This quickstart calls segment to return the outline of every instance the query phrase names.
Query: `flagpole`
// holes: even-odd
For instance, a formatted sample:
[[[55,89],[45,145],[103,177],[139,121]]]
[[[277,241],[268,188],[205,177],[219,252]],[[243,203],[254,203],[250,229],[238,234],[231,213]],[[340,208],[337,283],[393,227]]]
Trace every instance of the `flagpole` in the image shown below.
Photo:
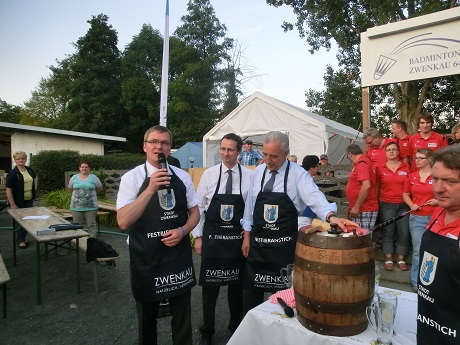
[[[165,28],[164,33],[163,57],[162,62],[161,92],[160,103],[160,125],[166,126],[167,122],[167,111],[168,89],[168,81],[169,59],[169,0],[166,0]]]

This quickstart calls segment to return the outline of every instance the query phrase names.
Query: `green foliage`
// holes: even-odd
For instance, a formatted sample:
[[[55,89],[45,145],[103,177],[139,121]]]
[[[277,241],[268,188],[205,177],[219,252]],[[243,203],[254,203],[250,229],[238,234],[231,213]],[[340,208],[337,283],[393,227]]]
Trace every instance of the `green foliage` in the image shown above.
[[[45,206],[54,206],[61,209],[68,209],[70,205],[71,199],[71,193],[69,190],[63,189],[59,189],[46,193],[44,197]]]
[[[0,121],[5,122],[15,123],[19,123],[20,121],[20,115],[21,107],[13,105],[8,104],[7,102],[0,99]]]
[[[326,90],[318,92],[311,89],[305,94],[307,106],[314,112],[333,120],[351,127],[355,129],[359,128],[362,121],[361,108],[361,95],[359,86],[351,75],[342,70],[334,71],[332,67],[328,65],[324,78]],[[339,98],[340,102],[336,102]]]
[[[83,160],[88,161],[92,168],[92,172],[103,181],[105,177],[102,170],[127,170],[145,162],[145,154],[116,154],[104,156],[88,154],[81,155],[76,151],[62,150],[60,151],[42,151],[32,157],[31,161],[31,165],[35,171],[39,179],[39,189],[48,191],[68,188],[65,184],[65,172],[70,171],[78,171],[79,162]]]
[[[123,77],[121,82],[122,90],[122,101],[128,114],[128,125],[123,135],[127,138],[130,152],[139,152],[143,148],[138,143],[147,129],[153,125],[159,123],[160,94],[162,61],[163,38],[157,29],[156,31],[149,25],[144,24],[139,34],[133,37],[133,41],[126,46],[122,59],[122,73]]]
[[[66,188],[64,172],[76,170],[78,167],[79,157],[80,157],[77,151],[64,150],[60,151],[42,151],[32,157],[30,161],[31,166],[37,174],[39,181],[39,190],[51,191],[52,190]]]
[[[66,115],[65,122],[67,128],[77,131],[112,135],[116,135],[126,128],[124,110],[120,103],[121,95],[121,63],[120,52],[117,47],[118,40],[117,33],[108,23],[108,19],[106,15],[101,14],[88,21],[90,28],[86,34],[77,41],[76,46],[77,50],[70,68],[71,83],[70,88],[70,98],[68,106],[69,111]]]
[[[50,68],[50,76],[41,80],[21,115],[23,124],[35,125],[77,131],[126,137],[129,143],[121,145],[130,152],[142,152],[142,138],[145,131],[159,122],[160,93],[163,37],[149,25],[143,25],[141,30],[126,47],[123,55],[117,48],[118,39],[116,30],[109,25],[107,15],[99,14],[88,21],[90,27],[86,34],[78,39],[74,45],[76,51]],[[224,115],[237,105],[240,92],[238,77],[242,77],[242,71],[237,63],[230,58],[229,53],[233,46],[233,39],[226,37],[227,28],[220,23],[209,0],[189,0],[186,15],[182,17],[183,25],[178,28],[175,36],[170,37],[170,53],[168,107],[168,126],[175,138],[173,145],[177,148],[189,141],[200,141],[203,135]]]
[[[322,94],[309,91],[307,102],[313,103],[317,108],[324,104],[323,114],[331,111],[331,106],[322,101],[328,95],[338,103],[351,104],[359,92],[360,84],[359,74],[361,62],[360,55],[360,34],[369,28],[399,21],[459,6],[458,0],[385,1],[375,0],[366,1],[330,0],[319,1],[313,0],[265,0],[268,4],[277,7],[284,5],[290,6],[297,17],[296,24],[284,22],[283,27],[285,31],[292,30],[296,27],[301,37],[306,39],[313,53],[323,47],[329,50],[333,41],[338,45],[337,57],[340,69],[334,77],[340,79],[340,73],[357,76],[353,87],[355,91],[342,95],[333,87]],[[373,116],[379,119],[371,119],[371,122],[384,124],[389,122],[390,117],[396,116],[406,121],[411,133],[416,132],[415,119],[421,111],[430,108],[439,112],[434,117],[446,117],[446,113],[451,114],[457,113],[458,107],[452,104],[455,99],[454,95],[458,89],[453,84],[443,81],[444,77],[435,80],[411,81],[398,83],[388,86],[372,87],[372,100]],[[449,100],[440,96],[435,99],[426,97],[430,90],[439,89]],[[449,107],[442,113],[438,102],[448,103]],[[434,92],[430,94],[434,96],[438,92]],[[391,105],[390,113],[387,105]]]

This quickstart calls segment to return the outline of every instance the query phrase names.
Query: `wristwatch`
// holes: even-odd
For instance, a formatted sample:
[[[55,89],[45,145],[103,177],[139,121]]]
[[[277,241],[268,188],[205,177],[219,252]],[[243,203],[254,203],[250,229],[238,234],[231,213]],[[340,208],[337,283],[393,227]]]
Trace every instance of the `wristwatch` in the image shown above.
[[[332,217],[337,217],[337,215],[333,212],[329,214],[326,218],[326,222],[330,223],[331,216]]]

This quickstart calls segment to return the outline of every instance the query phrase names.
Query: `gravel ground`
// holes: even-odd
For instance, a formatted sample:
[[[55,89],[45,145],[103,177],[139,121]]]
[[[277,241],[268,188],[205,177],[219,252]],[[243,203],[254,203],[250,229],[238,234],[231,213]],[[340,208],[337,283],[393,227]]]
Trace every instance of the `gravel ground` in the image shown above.
[[[8,230],[0,230],[0,250],[11,279],[7,286],[7,299],[8,315],[6,319],[0,319],[0,345],[14,345],[27,344],[44,345],[53,344],[66,345],[88,344],[109,345],[117,344],[130,345],[137,344],[137,318],[129,280],[129,255],[124,236],[101,234],[100,238],[110,244],[120,255],[115,268],[108,269],[106,265],[98,265],[99,295],[94,294],[93,263],[87,264],[85,258],[81,255],[81,294],[76,294],[75,256],[60,248],[58,255],[51,254],[46,262],[42,260],[42,305],[36,305],[36,287],[35,242],[28,237],[28,241],[32,242],[27,249],[17,251],[17,266],[13,266],[13,255],[12,232]],[[231,335],[227,328],[229,314],[226,305],[226,288],[221,290],[216,313],[216,332],[212,343],[216,345],[226,344]],[[200,337],[198,329],[202,321],[201,289],[198,285],[192,289],[192,321],[194,343],[198,344]],[[171,344],[170,325],[171,316],[158,318],[159,344]],[[11,217],[3,211],[0,215],[0,228],[12,225]],[[198,275],[200,258],[194,253],[195,268]],[[100,230],[121,231],[117,228],[112,228],[102,225]]]

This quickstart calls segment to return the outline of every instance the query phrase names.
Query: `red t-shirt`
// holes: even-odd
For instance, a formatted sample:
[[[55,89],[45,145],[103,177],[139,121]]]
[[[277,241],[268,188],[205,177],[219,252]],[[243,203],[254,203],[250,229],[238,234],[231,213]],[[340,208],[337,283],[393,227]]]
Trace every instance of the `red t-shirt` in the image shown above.
[[[404,192],[411,194],[411,198],[413,202],[419,206],[428,201],[434,198],[432,183],[432,177],[428,176],[424,182],[421,181],[419,171],[411,173],[406,180],[404,187]],[[421,216],[428,216],[432,215],[436,207],[435,206],[425,205],[421,209],[410,212],[414,215]]]
[[[392,203],[404,203],[402,196],[404,185],[405,182],[410,173],[408,165],[402,162],[401,163],[395,172],[389,169],[386,164],[379,165],[376,169],[377,179],[377,183],[380,183],[379,200],[383,202]]]
[[[397,139],[397,142],[400,149],[400,159],[403,159],[407,157],[410,157],[412,153],[410,149],[409,142],[410,137],[411,139],[411,135],[409,134],[408,133],[404,139]]]
[[[446,213],[444,208],[438,206],[433,213],[431,222],[428,224],[427,229],[431,227],[431,231],[442,236],[454,238],[455,239],[459,237],[460,233],[460,218],[448,224],[445,224],[444,221]]]
[[[362,185],[362,181],[366,181],[367,180],[371,181],[371,187],[369,191],[368,195],[361,206],[359,212],[365,212],[378,211],[378,204],[376,196],[375,185],[375,172],[373,169],[372,163],[366,155],[361,155],[355,163],[352,171],[349,177],[346,189],[346,193],[350,208],[351,209],[355,206]]]
[[[434,151],[436,151],[441,148],[447,146],[447,141],[445,137],[438,133],[432,131],[430,136],[425,139],[421,137],[420,133],[413,135],[409,140],[409,144],[411,153],[411,157],[415,157],[416,151],[420,148],[428,148]],[[416,170],[415,164],[413,164]]]
[[[384,141],[382,147],[378,148],[370,147],[367,151],[366,153],[369,158],[374,166],[380,165],[385,163],[387,160],[385,148],[388,143],[391,142],[397,142],[396,139],[392,138],[384,138]]]

